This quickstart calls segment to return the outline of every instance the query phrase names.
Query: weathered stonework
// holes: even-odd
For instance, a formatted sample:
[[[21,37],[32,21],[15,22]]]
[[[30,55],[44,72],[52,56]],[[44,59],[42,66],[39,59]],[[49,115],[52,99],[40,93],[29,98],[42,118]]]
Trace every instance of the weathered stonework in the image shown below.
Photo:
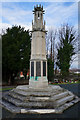
[[[32,35],[31,52],[30,69],[30,76],[29,85],[26,85],[18,86],[14,89],[10,91],[3,94],[2,99],[0,99],[0,102],[4,108],[5,108],[11,112],[16,113],[37,113],[41,114],[48,113],[62,113],[62,112],[76,103],[80,101],[80,98],[79,98],[71,92],[65,89],[64,89],[57,85],[48,85],[47,74],[47,65],[46,52],[45,35],[46,31],[45,30],[45,21],[43,25],[43,14],[44,12],[43,7],[39,6],[35,7],[34,6],[34,11],[33,11],[35,15],[34,16],[34,24],[32,21]]]
[[[32,88],[36,88],[34,89],[38,88],[41,89],[39,88],[44,88],[48,87],[47,72],[47,66],[46,51],[46,45],[45,36],[46,32],[45,27],[45,20],[43,24],[43,14],[44,12],[43,7],[39,6],[35,7],[34,8],[34,12],[33,10],[34,16],[34,23],[32,20],[32,37],[31,48],[31,52],[30,67],[30,74],[29,87]],[[44,67],[43,64],[45,61],[46,65]],[[41,65],[36,64],[38,63]],[[45,71],[45,74],[43,74],[44,72]],[[33,66],[31,65],[34,64]],[[45,70],[43,70],[44,68]]]
[[[3,106],[4,107],[10,111],[10,112],[17,113],[37,113],[41,114],[48,113],[62,113],[62,112],[76,103],[80,101],[80,99],[75,95],[69,91],[60,87],[61,86],[54,86],[56,85],[50,86],[49,84],[48,88],[40,89],[32,89],[28,87],[30,86],[26,85],[22,85],[24,86],[19,86],[16,88],[12,90],[11,91],[4,94],[3,95],[2,102],[0,99],[0,102]]]

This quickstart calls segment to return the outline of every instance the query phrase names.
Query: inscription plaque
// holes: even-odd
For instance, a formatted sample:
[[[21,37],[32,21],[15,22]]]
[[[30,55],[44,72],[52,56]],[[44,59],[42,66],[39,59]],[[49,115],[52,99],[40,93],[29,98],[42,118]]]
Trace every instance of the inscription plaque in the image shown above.
[[[43,62],[43,76],[46,76],[46,62]]]
[[[34,76],[34,62],[31,62],[31,76]]]
[[[36,76],[41,76],[41,62],[36,62]]]

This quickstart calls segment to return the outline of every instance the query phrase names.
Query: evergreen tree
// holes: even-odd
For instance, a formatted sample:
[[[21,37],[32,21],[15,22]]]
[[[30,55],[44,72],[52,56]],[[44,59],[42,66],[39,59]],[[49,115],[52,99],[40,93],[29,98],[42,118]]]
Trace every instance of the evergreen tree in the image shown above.
[[[48,62],[47,60],[48,64],[48,80],[53,82],[54,80],[54,62],[50,59],[52,58],[48,58]]]
[[[57,55],[57,62],[56,63],[60,70],[61,70],[61,75],[62,73],[63,78],[68,76],[69,74],[70,63],[72,59],[72,56],[75,55],[75,51],[73,50],[75,50],[74,46],[74,42],[76,45],[75,40],[76,42],[76,33],[73,28],[74,27],[70,27],[67,23],[67,25],[63,25],[59,31],[59,38],[60,42],[58,47],[57,50],[58,54]]]
[[[10,79],[13,84],[13,80],[17,73],[21,71],[21,70],[23,71],[25,70],[27,72],[29,68],[30,51],[31,42],[30,38],[32,37],[29,34],[29,29],[28,31],[24,30],[25,29],[20,27],[22,26],[13,26],[12,28],[8,28],[6,31],[6,33],[2,35],[2,69],[3,77],[2,75],[3,79],[4,79],[8,81]]]

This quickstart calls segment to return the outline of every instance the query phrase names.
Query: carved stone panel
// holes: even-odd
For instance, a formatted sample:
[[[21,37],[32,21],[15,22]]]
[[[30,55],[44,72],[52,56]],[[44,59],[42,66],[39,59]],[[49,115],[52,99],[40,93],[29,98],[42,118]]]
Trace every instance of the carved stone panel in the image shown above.
[[[43,62],[43,76],[46,76],[46,62]]]
[[[36,76],[41,76],[41,62],[36,62]]]
[[[31,62],[31,76],[34,76],[34,62]]]

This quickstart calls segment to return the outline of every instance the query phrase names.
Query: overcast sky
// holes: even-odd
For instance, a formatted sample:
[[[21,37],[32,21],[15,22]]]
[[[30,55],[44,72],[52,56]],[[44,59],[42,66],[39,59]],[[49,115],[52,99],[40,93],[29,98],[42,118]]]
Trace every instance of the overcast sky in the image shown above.
[[[0,25],[4,30],[8,27],[11,27],[13,25],[22,25],[20,26],[25,27],[26,30],[29,29],[31,30],[33,15],[32,11],[34,7],[34,5],[40,4],[44,6],[43,7],[45,11],[44,18],[46,21],[46,28],[47,30],[52,27],[52,28],[57,29],[62,25],[60,24],[67,23],[72,26],[74,26],[77,31],[78,29],[78,3],[77,1],[79,0],[70,0],[74,2],[62,2],[67,0],[55,0],[55,2],[20,2],[21,0],[14,0],[18,2],[4,2],[7,1],[12,1],[10,0],[3,0],[2,5],[2,7],[0,2]],[[77,60],[72,64],[72,68],[76,68],[78,67],[78,63]],[[56,2],[58,1],[63,1],[61,2]],[[0,31],[1,33],[1,29],[0,27]],[[26,0],[23,0],[23,1],[27,1]],[[29,1],[31,0],[27,0],[28,1]],[[37,0],[39,1],[41,0]]]

